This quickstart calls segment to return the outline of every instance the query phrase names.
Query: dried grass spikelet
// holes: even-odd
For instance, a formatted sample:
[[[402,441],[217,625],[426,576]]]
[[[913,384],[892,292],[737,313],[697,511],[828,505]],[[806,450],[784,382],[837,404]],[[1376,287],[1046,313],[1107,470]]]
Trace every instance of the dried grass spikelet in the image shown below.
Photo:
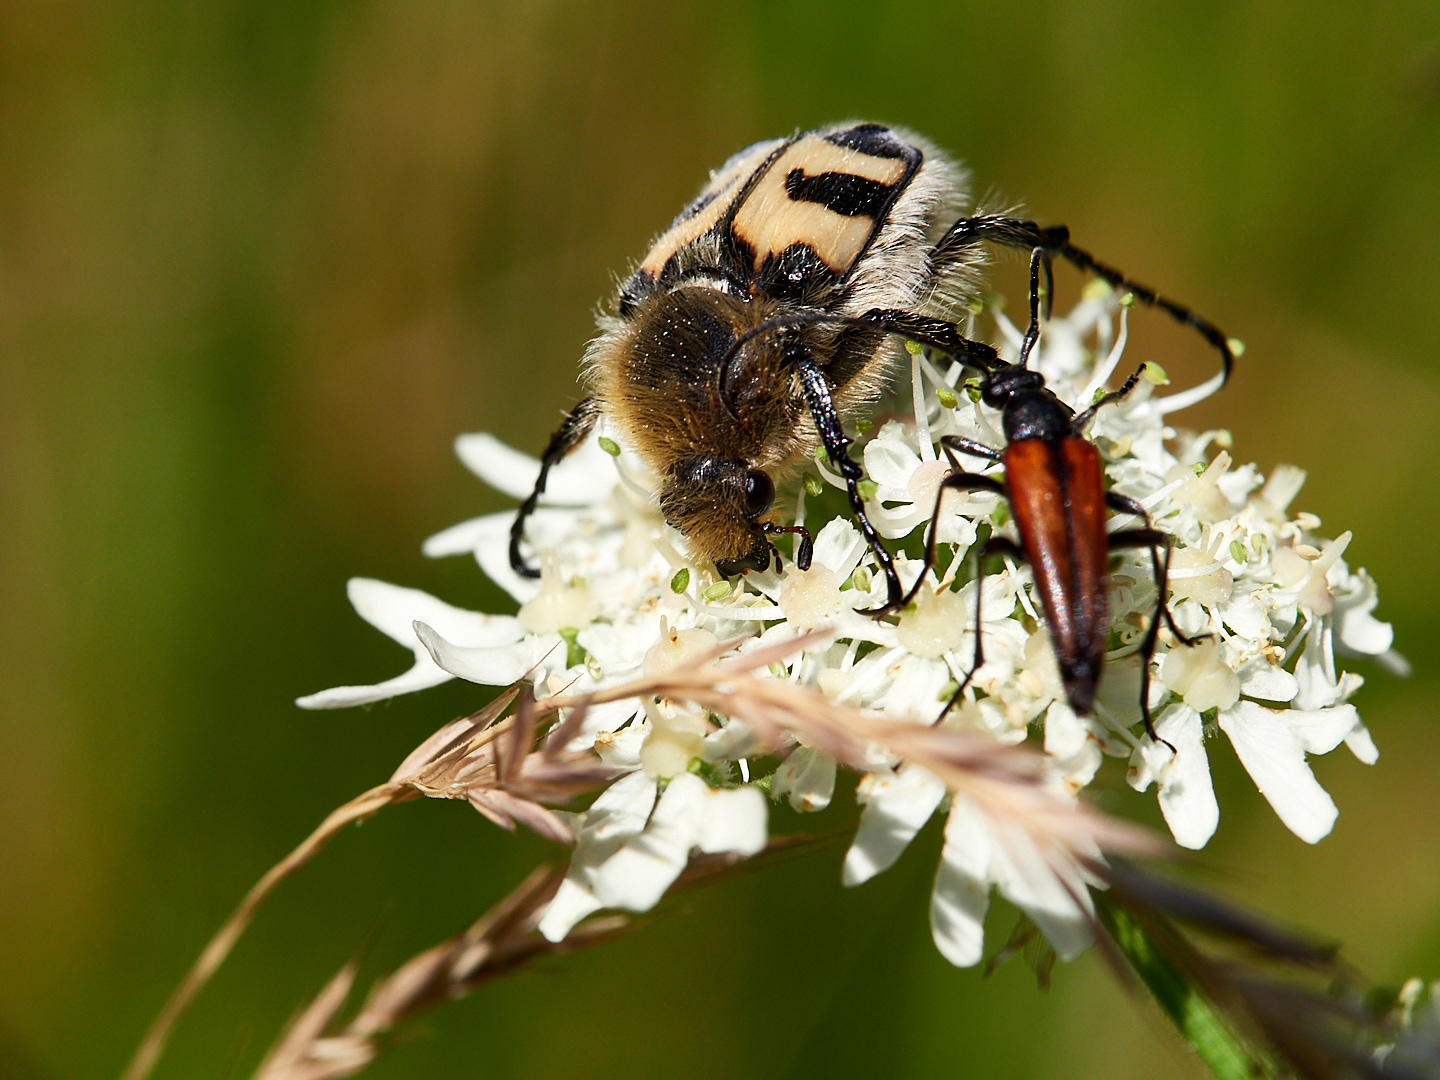
[[[263,902],[279,883],[311,860],[341,829],[390,805],[424,796],[463,800],[501,827],[513,830],[517,822],[560,844],[574,843],[569,827],[552,808],[607,786],[621,771],[604,763],[592,749],[570,748],[589,707],[625,698],[668,698],[747,725],[759,745],[777,751],[795,738],[858,770],[873,768],[875,748],[930,771],[953,792],[971,798],[998,831],[1023,838],[1047,867],[1092,863],[1102,849],[1134,855],[1161,854],[1169,847],[1152,833],[1108,817],[1055,791],[1046,778],[1043,755],[1026,747],[1000,744],[991,737],[880,716],[830,700],[811,688],[757,675],[781,657],[814,644],[817,634],[724,658],[736,643],[724,644],[659,675],[646,676],[586,696],[553,695],[536,701],[528,687],[511,687],[482,710],[444,726],[408,755],[390,779],[339,808],[254,886],[214,937],[157,1018],[124,1074],[124,1080],[141,1080],[153,1067],[178,1016],[213,974]],[[550,895],[522,888],[525,903],[542,910]],[[322,999],[349,991],[343,971]]]
[[[1135,855],[1162,855],[1172,850],[1166,841],[1147,830],[1107,816],[1058,792],[1049,779],[1043,754],[1027,746],[1002,744],[987,734],[892,718],[831,700],[808,686],[756,675],[787,654],[812,645],[824,635],[813,634],[723,659],[735,643],[724,644],[668,671],[577,698],[553,697],[538,702],[538,711],[571,710],[548,741],[561,742],[578,728],[587,707],[625,698],[652,696],[687,702],[707,712],[745,723],[763,749],[780,750],[794,738],[857,771],[873,770],[877,747],[904,763],[920,766],[940,779],[952,793],[967,795],[997,826],[1019,829],[1043,847],[1087,861],[1100,849]]]

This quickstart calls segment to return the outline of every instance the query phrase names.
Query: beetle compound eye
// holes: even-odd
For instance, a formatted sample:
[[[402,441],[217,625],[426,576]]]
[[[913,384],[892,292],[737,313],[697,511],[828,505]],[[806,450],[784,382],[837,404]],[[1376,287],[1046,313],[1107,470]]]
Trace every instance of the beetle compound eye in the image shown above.
[[[767,474],[758,470],[752,470],[747,473],[744,482],[745,508],[748,516],[757,517],[770,507],[774,498],[774,488],[773,483]]]

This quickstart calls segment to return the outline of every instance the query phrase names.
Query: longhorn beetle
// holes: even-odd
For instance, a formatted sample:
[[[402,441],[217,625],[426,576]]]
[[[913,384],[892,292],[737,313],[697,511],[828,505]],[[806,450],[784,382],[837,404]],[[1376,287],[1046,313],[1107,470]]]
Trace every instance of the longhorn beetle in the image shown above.
[[[902,337],[933,348],[983,372],[978,389],[985,404],[1000,411],[1007,446],[999,451],[969,439],[947,435],[940,440],[954,470],[941,481],[926,540],[924,564],[911,589],[869,614],[883,615],[908,605],[923,585],[926,573],[935,564],[938,523],[946,491],[989,491],[1009,501],[1021,543],[993,534],[976,553],[976,646],[971,668],[942,711],[940,719],[954,706],[984,661],[979,607],[985,558],[996,554],[1030,562],[1069,706],[1079,715],[1088,714],[1093,704],[1108,639],[1108,556],[1118,548],[1148,548],[1157,586],[1157,607],[1141,645],[1141,711],[1147,733],[1158,742],[1149,708],[1150,665],[1162,620],[1184,646],[1196,644],[1176,626],[1165,599],[1170,557],[1169,536],[1155,529],[1145,508],[1132,498],[1105,489],[1099,453],[1083,434],[1100,408],[1125,399],[1134,389],[1146,366],[1142,364],[1118,390],[1105,394],[1078,415],[1046,386],[1043,374],[1028,368],[1029,356],[1039,336],[1039,275],[1046,270],[1046,252],[1037,246],[1031,257],[1030,320],[1018,363],[1007,362],[990,346],[963,338],[952,324],[894,312],[872,313],[864,318]],[[1004,464],[1005,480],[961,469],[957,451]],[[1145,526],[1107,533],[1105,507],[1140,518]],[[1228,378],[1234,353],[1225,342],[1223,376]]]

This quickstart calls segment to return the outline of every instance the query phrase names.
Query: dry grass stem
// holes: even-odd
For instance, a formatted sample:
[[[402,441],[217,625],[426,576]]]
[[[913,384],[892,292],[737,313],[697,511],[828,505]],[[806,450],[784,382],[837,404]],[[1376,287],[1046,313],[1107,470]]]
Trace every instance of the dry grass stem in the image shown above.
[[[224,961],[260,907],[280,883],[311,860],[346,827],[370,817],[387,806],[433,793],[410,775],[435,758],[444,759],[476,732],[499,731],[495,721],[514,700],[519,688],[509,688],[479,712],[445,726],[408,756],[391,780],[368,791],[333,811],[309,836],[257,882],[209,942],[154,1021],[122,1075],[122,1080],[140,1080],[149,1075],[165,1046],[175,1022]]]
[[[385,1049],[384,1036],[406,1021],[445,1002],[464,997],[479,986],[510,973],[536,959],[569,953],[610,939],[637,925],[630,917],[616,915],[594,918],[576,927],[562,942],[550,943],[534,929],[565,874],[565,867],[541,867],[466,931],[419,954],[375,985],[356,1016],[335,1033],[326,1033],[349,996],[357,973],[355,961],[344,966],[289,1026],[258,1068],[254,1080],[335,1080],[358,1073]],[[671,890],[704,885],[772,855],[826,842],[824,838],[787,838],[772,842],[764,853],[747,862],[728,854],[696,857]]]
[[[261,905],[282,881],[307,863],[345,827],[370,816],[390,804],[417,798],[419,793],[402,785],[388,783],[374,788],[332,812],[315,831],[257,882],[210,941],[150,1027],[122,1076],[122,1080],[140,1080],[148,1075],[162,1052],[176,1020],[223,962]]]
[[[295,1020],[259,1066],[255,1080],[326,1080],[353,1075],[374,1060],[383,1047],[381,1037],[405,1020],[446,1001],[463,996],[481,984],[505,974],[537,957],[568,952],[599,942],[623,930],[629,921],[621,917],[592,920],[563,943],[551,944],[533,929],[564,876],[564,867],[541,867],[466,931],[419,954],[375,985],[355,1017],[335,1034],[325,1033],[349,996],[356,974],[356,963],[348,963]]]

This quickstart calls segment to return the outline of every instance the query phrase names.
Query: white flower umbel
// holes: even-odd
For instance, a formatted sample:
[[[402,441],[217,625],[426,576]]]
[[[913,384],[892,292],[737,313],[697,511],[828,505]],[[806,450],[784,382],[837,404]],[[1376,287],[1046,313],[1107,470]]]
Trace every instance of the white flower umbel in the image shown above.
[[[565,754],[588,756],[612,783],[580,814],[529,813],[552,836],[574,835],[571,871],[540,926],[553,941],[600,908],[649,909],[679,876],[692,852],[753,854],[767,843],[764,790],[801,811],[823,810],[833,798],[837,757],[862,770],[860,827],[844,862],[844,883],[854,886],[889,867],[937,810],[948,814],[930,914],[937,947],[957,965],[979,960],[991,887],[1025,910],[1065,958],[1089,944],[1092,925],[1087,886],[1100,849],[1083,832],[1062,841],[1025,823],[1016,803],[966,790],[940,756],[918,759],[874,728],[842,753],[830,729],[783,723],[767,733],[676,696],[616,697],[603,691],[641,678],[653,685],[734,643],[742,659],[753,652],[776,687],[814,687],[844,715],[931,725],[972,668],[977,632],[986,658],[938,729],[1000,750],[1032,738],[1045,752],[1033,783],[1052,804],[1070,805],[1109,760],[1129,760],[1129,782],[1140,791],[1155,783],[1165,818],[1180,845],[1201,848],[1219,824],[1207,755],[1221,731],[1283,823],[1309,843],[1330,830],[1337,811],[1305,760],[1344,743],[1365,763],[1377,753],[1350,699],[1362,680],[1337,668],[1336,655],[1370,655],[1400,668],[1388,625],[1374,619],[1375,582],[1341,560],[1350,534],[1326,542],[1313,515],[1289,513],[1304,473],[1281,466],[1264,483],[1256,467],[1232,464],[1226,433],[1178,434],[1165,418],[1204,392],[1159,396],[1154,366],[1132,395],[1099,411],[1090,430],[1113,489],[1140,502],[1173,542],[1169,601],[1177,626],[1200,642],[1186,648],[1164,631],[1152,661],[1151,700],[1159,742],[1141,727],[1139,651],[1158,599],[1148,551],[1120,550],[1110,559],[1110,649],[1093,716],[1079,717],[1068,707],[1028,567],[1005,562],[976,583],[969,551],[984,530],[1014,535],[1003,500],[990,493],[949,493],[937,524],[941,558],[905,612],[878,620],[861,613],[884,603],[886,583],[841,500],[816,495],[844,484],[821,459],[781,521],[800,520],[815,534],[813,563],[727,580],[687,556],[684,538],[664,524],[653,504],[654,478],[602,430],[553,470],[541,507],[526,523],[527,550],[543,571],[538,581],[516,575],[507,558],[513,510],[465,522],[428,540],[427,555],[469,554],[520,606],[514,617],[461,611],[425,594],[358,578],[349,589],[359,614],[416,655],[410,672],[374,686],[338,688],[300,699],[309,708],[359,704],[434,685],[452,676],[494,686],[529,678],[537,695],[603,695],[562,725]],[[951,433],[1001,449],[998,419],[945,358],[909,354],[920,417],[884,422],[863,444],[868,518],[890,541],[923,537],[949,464],[937,446]],[[1071,314],[1048,322],[1032,364],[1077,412],[1139,363],[1122,359],[1127,311],[1106,288],[1091,288]],[[539,463],[482,434],[459,439],[460,458],[485,481],[517,499],[529,494]],[[1002,354],[1015,359],[1021,334],[997,314]],[[519,791],[474,803],[529,807]],[[898,555],[901,580],[912,583],[922,564]],[[965,468],[997,474],[996,463],[966,457]],[[1138,524],[1117,515],[1112,530]]]

